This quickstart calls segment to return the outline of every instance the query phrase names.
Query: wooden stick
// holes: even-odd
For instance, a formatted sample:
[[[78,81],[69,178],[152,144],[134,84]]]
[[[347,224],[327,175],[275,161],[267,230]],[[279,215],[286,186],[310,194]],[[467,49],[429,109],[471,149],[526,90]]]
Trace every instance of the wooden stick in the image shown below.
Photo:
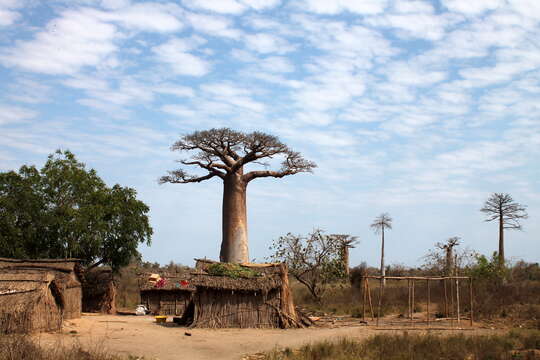
[[[374,311],[372,303],[372,299],[370,290],[369,286],[369,282],[366,282],[368,298],[369,300],[370,309],[372,317],[372,320],[375,320],[374,313]]]
[[[408,289],[408,305],[407,314],[410,320],[411,318],[412,320],[411,303],[411,280],[409,280],[407,281]]]
[[[367,295],[366,291],[367,289],[366,282],[368,281],[367,278],[364,277],[362,281],[363,300],[362,305],[362,320],[365,321],[365,304],[367,299]]]
[[[426,280],[427,284],[427,325],[429,328],[430,322],[430,284],[429,279]]]
[[[411,303],[411,313],[412,311],[411,320],[411,325],[413,321],[414,311],[414,307],[415,289],[415,280],[412,280],[412,286]]]
[[[471,277],[469,280],[469,288],[470,306],[470,325],[472,328],[473,324],[473,280]]]
[[[378,308],[378,314],[376,324],[378,326],[381,313],[382,300],[383,290],[383,283],[384,277],[381,276],[380,279],[379,291]]]
[[[447,294],[447,283],[446,278],[444,281],[443,279],[444,291],[444,299],[445,317],[447,317],[448,319],[449,315],[448,303]]]
[[[426,276],[421,277],[409,276],[385,276],[384,275],[384,279],[395,280],[406,280],[410,279],[419,280],[433,280],[454,279],[462,279],[466,280],[470,278],[471,277],[465,276],[432,276],[434,277]],[[368,275],[367,278],[374,279],[382,279],[383,277],[382,276]]]
[[[460,304],[459,287],[459,281],[460,280],[456,279],[456,298],[457,316],[457,322],[459,325],[460,321]]]

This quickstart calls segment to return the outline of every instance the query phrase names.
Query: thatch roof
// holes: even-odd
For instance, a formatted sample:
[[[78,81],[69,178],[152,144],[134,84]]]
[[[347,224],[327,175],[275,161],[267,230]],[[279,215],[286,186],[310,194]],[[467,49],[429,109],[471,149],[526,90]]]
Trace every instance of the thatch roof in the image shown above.
[[[73,272],[79,273],[81,268],[80,265],[80,260],[76,259],[20,259],[0,258],[0,271],[10,269],[47,269],[64,272],[68,273]]]
[[[149,274],[143,274],[139,281],[141,291],[186,291],[195,292],[198,288],[203,289],[259,292],[268,292],[269,290],[281,287],[280,264],[240,264],[240,266],[252,269],[256,271],[259,276],[249,277],[234,277],[208,274],[208,266],[219,263],[214,261],[205,259],[196,259],[197,263],[195,271],[190,273],[169,275],[167,274],[160,274],[165,281],[161,284],[157,285],[148,281]]]

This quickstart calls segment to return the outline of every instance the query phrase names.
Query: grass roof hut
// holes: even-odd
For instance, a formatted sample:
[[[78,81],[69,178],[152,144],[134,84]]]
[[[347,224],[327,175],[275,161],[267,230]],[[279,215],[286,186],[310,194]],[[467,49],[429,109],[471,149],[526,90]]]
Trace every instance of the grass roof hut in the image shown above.
[[[16,281],[25,282],[24,278],[34,279],[39,274],[52,279],[51,282],[55,281],[50,290],[57,289],[63,299],[62,304],[62,315],[63,319],[72,319],[81,317],[82,301],[81,276],[82,270],[79,260],[73,259],[50,259],[28,260],[0,258],[0,274],[7,278],[12,274],[16,274],[20,277]]]
[[[192,295],[196,289],[191,283],[192,274],[162,274],[162,276],[155,274],[143,274],[139,284],[141,300],[141,304],[144,304],[152,314],[159,315],[168,315],[179,316],[183,315],[192,298]]]
[[[191,275],[191,284],[197,289],[193,294],[192,300],[183,317],[191,327],[217,328],[284,328],[303,327],[310,324],[309,320],[305,318],[296,311],[290,291],[286,264],[231,264],[214,262],[206,259],[197,261],[196,267],[197,271]]]
[[[96,267],[84,273],[82,287],[82,310],[85,312],[112,314],[116,314],[116,299],[117,291],[111,267]]]
[[[53,273],[38,271],[27,271],[13,270],[9,273],[5,272],[0,273],[0,334],[17,333],[28,333],[42,331],[55,331],[61,329],[63,317],[63,310],[65,306],[65,299]]]

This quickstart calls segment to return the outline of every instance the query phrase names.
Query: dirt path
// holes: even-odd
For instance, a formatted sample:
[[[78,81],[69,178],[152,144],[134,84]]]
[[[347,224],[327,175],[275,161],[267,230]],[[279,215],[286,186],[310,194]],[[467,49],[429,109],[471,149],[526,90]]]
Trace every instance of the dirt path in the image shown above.
[[[140,317],[132,316],[93,315],[67,322],[62,334],[39,334],[39,341],[45,345],[54,345],[60,343],[68,344],[77,340],[85,347],[105,349],[111,352],[127,355],[143,356],[147,359],[172,360],[182,359],[191,360],[239,360],[245,355],[272,350],[277,347],[298,347],[306,343],[328,339],[336,339],[342,337],[350,337],[361,338],[382,332],[373,328],[360,325],[334,328],[318,328],[282,330],[278,329],[189,329],[173,326],[161,326],[156,324],[153,317],[145,316]],[[466,333],[494,333],[487,329],[468,331]],[[192,336],[185,336],[187,330]]]

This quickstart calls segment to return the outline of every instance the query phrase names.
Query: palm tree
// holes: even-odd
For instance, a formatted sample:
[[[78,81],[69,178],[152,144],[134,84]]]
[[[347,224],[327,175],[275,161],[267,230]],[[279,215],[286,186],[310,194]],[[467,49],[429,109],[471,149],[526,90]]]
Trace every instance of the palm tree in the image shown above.
[[[381,249],[381,275],[383,278],[383,285],[387,284],[385,278],[384,280],[385,275],[384,252],[384,241],[385,241],[384,237],[385,229],[392,229],[392,219],[388,213],[383,213],[377,217],[370,226],[374,231],[376,233],[381,233],[382,244]]]

